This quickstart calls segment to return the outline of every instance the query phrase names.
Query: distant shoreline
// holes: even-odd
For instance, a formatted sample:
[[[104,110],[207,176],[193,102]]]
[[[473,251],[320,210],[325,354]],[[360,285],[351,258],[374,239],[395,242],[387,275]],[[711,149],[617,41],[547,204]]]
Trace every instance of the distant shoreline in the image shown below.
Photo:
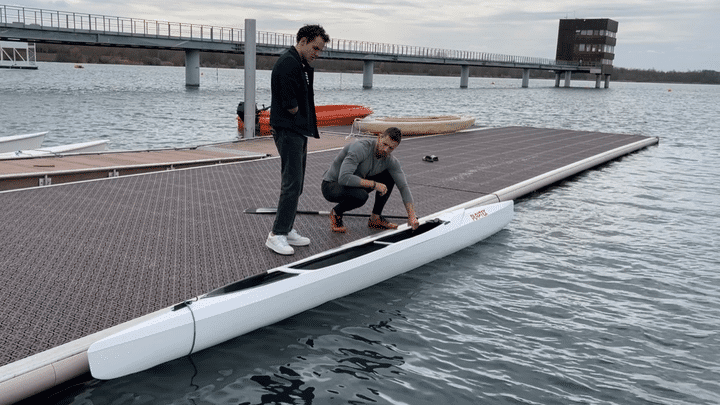
[[[42,62],[62,62],[80,64],[114,64],[164,66],[185,66],[185,55],[182,51],[110,47],[61,45],[55,44],[37,44],[36,60]],[[691,84],[711,84],[720,85],[720,72],[711,70],[680,72],[673,71],[667,72],[652,70],[630,69],[615,67],[610,80],[617,82],[680,83]],[[403,74],[433,76],[460,76],[459,66],[380,62],[375,64],[375,74]],[[242,68],[244,64],[244,55],[238,54],[202,52],[200,57],[201,67],[208,68]],[[313,64],[318,71],[346,73],[363,73],[363,61],[344,61],[319,59]],[[522,78],[522,69],[513,68],[470,67],[470,77],[505,78]],[[257,56],[256,66],[257,70],[271,70],[277,57]],[[529,78],[542,79],[555,79],[555,74],[549,71],[531,70]],[[573,74],[573,80],[586,81],[595,81],[596,76],[589,74]]]

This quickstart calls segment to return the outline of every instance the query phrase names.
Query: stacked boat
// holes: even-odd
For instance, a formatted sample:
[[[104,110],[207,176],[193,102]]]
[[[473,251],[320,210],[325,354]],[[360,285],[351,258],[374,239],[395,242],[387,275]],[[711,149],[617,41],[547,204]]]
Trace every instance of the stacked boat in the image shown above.
[[[374,117],[372,109],[359,105],[323,105],[316,107],[317,122],[318,127],[335,126],[353,126],[352,130],[369,133],[380,134],[390,127],[396,127],[400,129],[403,135],[422,135],[451,133],[467,129],[475,124],[475,117],[460,115],[424,116],[416,117]],[[256,130],[259,135],[272,135],[272,129],[269,122],[270,118],[269,108],[264,108],[256,111]],[[238,131],[244,131],[244,102],[238,106]]]
[[[31,149],[40,148],[47,132],[48,131],[35,133],[0,137],[0,153],[20,150],[25,149]]]
[[[372,110],[366,107],[359,105],[326,105],[316,106],[317,127],[340,126],[349,126],[353,124],[356,119],[360,119],[372,114]],[[261,110],[257,111],[257,130],[260,136],[271,135],[272,131],[270,124],[270,110],[266,108]],[[243,131],[244,127],[243,117],[239,116],[237,118],[239,131]]]
[[[360,132],[368,132],[378,134],[383,133],[387,128],[396,127],[400,129],[403,135],[419,135],[440,134],[456,132],[471,127],[475,122],[475,118],[467,116],[457,115],[446,115],[442,116],[406,117],[377,117],[371,116],[357,120],[355,124]]]
[[[0,137],[0,160],[5,159],[11,159],[29,157],[36,157],[60,155],[74,153],[101,152],[107,150],[108,140],[98,140],[86,142],[46,147],[41,146],[48,131],[35,133]]]

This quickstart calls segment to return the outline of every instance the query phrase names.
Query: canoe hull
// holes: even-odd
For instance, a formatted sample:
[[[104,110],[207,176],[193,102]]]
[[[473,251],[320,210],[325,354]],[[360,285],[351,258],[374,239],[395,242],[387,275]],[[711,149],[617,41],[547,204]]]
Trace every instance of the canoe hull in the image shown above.
[[[25,149],[35,149],[40,148],[45,136],[48,132],[46,132],[0,137],[0,153],[4,153],[17,151]]]
[[[408,228],[378,235],[269,271],[276,274],[284,273],[286,277],[234,292],[210,293],[191,303],[180,311],[191,311],[195,322],[194,329],[189,329],[186,323],[173,328],[158,326],[165,322],[177,322],[183,313],[161,320],[153,319],[93,344],[88,351],[91,372],[95,378],[106,379],[122,377],[215,345],[378,283],[470,246],[502,229],[513,217],[513,202],[509,201],[486,206],[457,210],[440,215],[434,222],[428,221],[421,226],[422,233],[416,236]],[[178,347],[170,347],[168,334],[174,333],[173,340]],[[195,346],[190,349],[187,342],[193,342]],[[140,336],[145,327],[147,336]],[[187,323],[187,315],[182,318]]]
[[[357,123],[358,129],[363,132],[369,132],[377,134],[383,133],[387,128],[396,127],[400,129],[403,135],[420,135],[439,134],[456,132],[471,127],[475,122],[475,118],[463,116],[435,116],[431,117],[369,117],[358,120]]]
[[[106,151],[108,142],[107,140],[98,140],[92,141],[65,145],[61,145],[35,149],[28,149],[18,150],[14,152],[10,152],[0,153],[0,159],[7,159],[33,157],[38,157],[56,155],[79,153],[89,153]]]
[[[112,335],[113,339],[104,339],[94,343],[88,350],[88,356],[92,375],[99,379],[110,379],[129,374],[190,354],[193,346],[194,322],[190,309],[184,308],[176,311],[171,310],[153,319]],[[99,365],[112,365],[112,367],[102,366],[95,366]]]

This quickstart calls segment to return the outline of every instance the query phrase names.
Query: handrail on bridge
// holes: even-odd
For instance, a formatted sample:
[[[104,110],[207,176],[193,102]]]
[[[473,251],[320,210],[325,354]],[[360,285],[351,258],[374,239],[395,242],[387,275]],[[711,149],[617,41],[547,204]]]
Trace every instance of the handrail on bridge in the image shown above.
[[[171,38],[230,43],[244,43],[244,29],[172,22],[160,20],[151,20],[109,16],[41,9],[17,6],[0,5],[0,24],[11,25],[16,24],[28,28],[46,29],[76,32],[99,32],[112,35],[127,35],[160,38]],[[368,53],[382,55],[404,56],[442,59],[519,64],[578,66],[577,62],[560,61],[546,58],[515,56],[481,52],[453,50],[340,39],[332,39],[326,46],[326,51],[339,51],[351,53]],[[295,44],[295,35],[258,31],[256,37],[257,44],[272,46],[290,46]]]

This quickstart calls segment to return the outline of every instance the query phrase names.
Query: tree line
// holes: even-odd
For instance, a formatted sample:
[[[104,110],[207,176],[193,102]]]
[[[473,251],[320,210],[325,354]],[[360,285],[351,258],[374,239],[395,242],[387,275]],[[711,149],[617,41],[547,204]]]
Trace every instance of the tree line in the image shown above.
[[[150,49],[46,44],[36,44],[37,61],[100,64],[129,64],[167,66],[185,66],[185,51]],[[685,72],[630,69],[615,67],[610,79],[617,81],[669,83],[720,84],[720,72],[712,70],[690,71]],[[382,62],[375,64],[375,74],[410,74],[436,76],[460,76],[460,66]],[[242,68],[244,64],[244,54],[239,54],[202,52],[200,58],[201,67],[214,68]],[[363,61],[328,60],[320,59],[314,62],[314,67],[319,71],[351,73],[363,71]],[[470,67],[470,77],[522,78],[522,69],[508,68]],[[260,70],[271,70],[277,57],[258,55],[255,66]],[[531,70],[530,78],[554,79],[556,73],[549,71]],[[592,74],[573,74],[573,80],[586,80],[595,81],[596,76]]]

